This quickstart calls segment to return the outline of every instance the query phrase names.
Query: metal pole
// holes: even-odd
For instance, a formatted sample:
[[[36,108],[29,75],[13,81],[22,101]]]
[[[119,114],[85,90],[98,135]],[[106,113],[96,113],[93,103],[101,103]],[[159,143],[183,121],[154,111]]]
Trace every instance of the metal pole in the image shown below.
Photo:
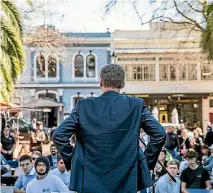
[[[157,161],[161,166],[166,173],[168,173],[168,174],[175,183],[176,181],[176,180],[168,171],[162,163],[158,160]],[[140,138],[140,140],[145,147],[146,149],[147,146],[144,141]],[[154,175],[154,172],[153,173]]]

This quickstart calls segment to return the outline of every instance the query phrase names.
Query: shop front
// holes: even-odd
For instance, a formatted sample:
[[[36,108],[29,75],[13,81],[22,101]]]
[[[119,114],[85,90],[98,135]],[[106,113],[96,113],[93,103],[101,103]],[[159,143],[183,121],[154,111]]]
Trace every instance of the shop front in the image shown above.
[[[128,96],[135,96],[133,97],[143,98],[146,104],[149,111],[152,112],[153,116],[157,119],[162,123],[174,123],[172,124],[184,123],[187,128],[191,130],[199,126],[200,128],[202,125],[202,98],[206,97],[206,96],[198,94],[144,94],[131,94]]]

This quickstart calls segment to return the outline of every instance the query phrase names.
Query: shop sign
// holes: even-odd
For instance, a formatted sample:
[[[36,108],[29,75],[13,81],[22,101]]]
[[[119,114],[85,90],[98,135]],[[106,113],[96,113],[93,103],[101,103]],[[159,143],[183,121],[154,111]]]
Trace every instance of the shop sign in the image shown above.
[[[128,94],[126,95],[131,96],[139,98],[148,98],[149,96],[149,94]]]
[[[184,103],[195,103],[199,101],[197,99],[193,100],[187,99],[179,99],[181,100],[177,100],[177,102]]]

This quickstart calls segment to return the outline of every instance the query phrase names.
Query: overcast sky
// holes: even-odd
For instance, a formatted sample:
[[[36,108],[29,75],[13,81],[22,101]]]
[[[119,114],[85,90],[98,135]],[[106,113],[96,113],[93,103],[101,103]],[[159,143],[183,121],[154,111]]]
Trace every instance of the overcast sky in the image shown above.
[[[46,22],[55,25],[60,31],[69,32],[106,32],[108,27],[111,32],[117,29],[120,30],[135,30],[148,29],[148,26],[142,26],[139,18],[130,4],[131,0],[125,0],[121,1],[118,5],[113,8],[110,14],[106,15],[104,14],[105,10],[105,5],[109,0],[46,0]],[[30,24],[36,25],[40,25],[44,24],[44,14],[40,13],[39,16],[31,14]],[[145,13],[148,9],[149,4],[149,0],[143,0],[141,6],[140,11]],[[45,0],[33,0],[35,5],[40,4],[45,2]],[[26,4],[26,0],[16,0],[22,5]],[[39,12],[44,12],[45,8],[43,7]]]

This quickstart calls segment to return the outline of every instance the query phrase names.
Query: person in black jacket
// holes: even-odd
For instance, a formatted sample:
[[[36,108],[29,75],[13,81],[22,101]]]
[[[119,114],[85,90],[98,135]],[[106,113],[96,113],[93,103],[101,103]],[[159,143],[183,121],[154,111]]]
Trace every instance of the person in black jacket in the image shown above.
[[[207,132],[205,140],[205,144],[209,146],[210,147],[213,143],[213,130],[212,126],[210,122],[208,122],[207,125]]]
[[[167,128],[166,140],[165,145],[166,149],[172,156],[174,159],[176,156],[176,152],[175,150],[178,146],[178,137],[176,133],[174,133],[173,129],[174,128],[170,126],[170,127]]]
[[[57,150],[54,144],[51,144],[50,149],[51,154],[47,156],[48,159],[50,163],[50,168],[51,170],[55,168],[57,168],[57,161],[58,155]]]

